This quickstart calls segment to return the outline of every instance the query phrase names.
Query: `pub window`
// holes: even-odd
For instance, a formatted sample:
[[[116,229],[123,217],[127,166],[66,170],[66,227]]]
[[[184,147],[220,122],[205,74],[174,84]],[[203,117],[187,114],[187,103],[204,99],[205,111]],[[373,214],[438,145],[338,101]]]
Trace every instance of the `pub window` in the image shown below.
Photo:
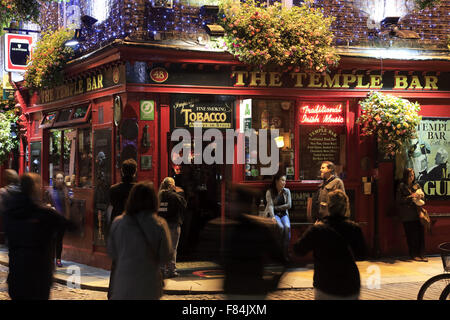
[[[267,136],[268,155],[272,153],[271,146],[271,140],[270,129],[279,129],[278,143],[282,143],[279,146],[279,168],[290,180],[294,179],[294,105],[293,101],[254,99],[251,100],[245,100],[242,106],[245,115],[245,108],[251,108],[251,113],[249,118],[244,119],[244,127],[254,129],[258,135],[261,129],[265,129],[269,130]],[[249,163],[251,156],[248,143],[246,143],[246,153],[245,176],[245,180],[249,181],[271,179],[271,176],[265,176],[261,175],[261,168],[270,166],[271,165],[261,165],[259,155],[256,164]],[[250,101],[250,104],[245,102]]]
[[[55,174],[61,171],[64,175],[66,185],[72,187],[82,187],[84,188],[92,186],[92,151],[91,130],[89,126],[86,128],[54,130],[50,130],[49,149],[49,184],[52,185]],[[76,154],[77,150],[77,137],[78,139],[78,154]],[[77,169],[80,177],[77,180]]]
[[[323,161],[332,161],[336,166],[336,172],[339,176],[343,171],[345,165],[346,143],[345,109],[343,103],[339,102],[312,102],[310,103],[304,102],[300,104],[298,112],[299,134],[300,147],[299,154],[299,176],[300,180],[320,180],[320,167]]]

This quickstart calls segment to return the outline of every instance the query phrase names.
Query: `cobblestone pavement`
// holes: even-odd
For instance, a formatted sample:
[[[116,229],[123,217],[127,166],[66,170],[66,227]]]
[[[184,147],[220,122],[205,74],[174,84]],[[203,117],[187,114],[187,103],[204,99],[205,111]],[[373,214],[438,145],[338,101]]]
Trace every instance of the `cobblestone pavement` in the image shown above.
[[[419,289],[422,283],[400,283],[398,284],[390,284],[382,285],[380,289],[371,289],[363,288],[361,291],[361,300],[415,300]],[[67,286],[61,284],[55,283],[51,291],[51,300],[106,300],[106,292],[68,288]],[[268,297],[269,300],[313,300],[313,289],[296,289],[294,290],[281,290],[271,293]],[[194,295],[164,295],[161,300],[223,300],[227,298],[224,294],[198,294]],[[8,300],[10,299],[8,294],[6,280],[8,268],[0,265],[0,300]]]

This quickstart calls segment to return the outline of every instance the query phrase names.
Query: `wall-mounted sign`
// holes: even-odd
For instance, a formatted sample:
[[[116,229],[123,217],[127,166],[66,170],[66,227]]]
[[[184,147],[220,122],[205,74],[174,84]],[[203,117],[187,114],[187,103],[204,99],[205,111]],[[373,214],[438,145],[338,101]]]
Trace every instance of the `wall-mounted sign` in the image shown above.
[[[233,117],[234,101],[230,100],[214,101],[214,98],[210,97],[211,101],[201,100],[201,97],[190,96],[185,99],[177,100],[172,102],[172,116],[173,121],[172,128],[193,128],[196,126],[206,128],[229,129],[234,127]]]
[[[33,39],[31,35],[11,34],[7,33],[4,37],[5,67],[5,71],[10,72],[25,72],[27,63],[27,59],[31,57],[32,51],[32,47]]]
[[[86,93],[94,92],[103,89],[111,87],[120,83],[125,83],[125,67],[121,65],[100,70],[93,74],[79,78],[67,80],[66,84],[48,89],[44,89],[39,92],[40,100],[41,103],[47,103],[67,98]],[[115,70],[119,70],[118,74]]]
[[[403,74],[398,72],[386,72],[382,74],[366,74],[366,72],[356,73],[339,73],[331,74],[291,72],[292,73],[248,71],[242,71],[236,70],[231,72],[231,75],[235,80],[234,86],[241,87],[286,87],[316,89],[352,89],[375,90],[383,89],[402,90],[422,90],[429,91],[446,89],[440,87],[448,87],[447,81],[449,76],[448,74],[444,75],[424,75],[420,73],[413,74],[407,73]]]
[[[155,105],[155,101],[151,100],[141,100],[140,103],[140,120],[154,120]]]
[[[342,165],[345,160],[345,126],[329,125],[311,126],[300,125],[300,166],[301,170],[300,175],[302,180],[319,180],[320,166],[323,161],[330,161],[337,165],[337,166]]]
[[[450,169],[448,166],[448,158],[450,151],[450,118],[423,118],[420,123],[417,129],[418,139],[412,140],[412,147],[407,151],[408,158],[407,166],[414,169],[416,176],[424,191],[426,199],[435,199],[448,200],[450,197]]]
[[[166,69],[158,67],[159,68],[155,68],[150,71],[150,77],[154,82],[161,83],[165,82],[168,79],[169,75]]]
[[[299,120],[300,124],[311,124],[315,125],[319,124],[332,125],[342,125],[345,123],[344,116],[344,109],[342,103],[303,103],[300,108],[300,118]]]

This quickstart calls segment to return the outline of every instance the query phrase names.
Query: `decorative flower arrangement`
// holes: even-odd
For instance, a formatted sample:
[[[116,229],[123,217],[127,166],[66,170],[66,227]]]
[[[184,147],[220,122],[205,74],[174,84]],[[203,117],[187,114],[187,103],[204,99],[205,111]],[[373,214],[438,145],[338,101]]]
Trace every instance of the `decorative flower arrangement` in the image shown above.
[[[72,39],[75,31],[64,28],[60,28],[59,31],[44,33],[37,44],[24,76],[25,86],[35,89],[54,86],[62,83],[63,79],[63,70],[66,63],[73,56],[74,52],[73,49],[64,45],[66,41]]]
[[[8,27],[11,21],[28,21],[37,22],[40,12],[40,2],[62,2],[58,0],[47,0],[43,1],[31,0],[0,0],[0,37],[4,32],[3,28]]]
[[[421,10],[428,8],[430,8],[435,5],[439,4],[440,0],[414,0],[418,8]]]
[[[416,129],[422,119],[418,114],[420,106],[417,102],[413,103],[408,100],[378,92],[373,91],[368,94],[365,100],[360,101],[361,110],[361,114],[357,121],[361,126],[361,135],[364,136],[376,135],[380,149],[388,155],[393,156],[398,152],[402,152],[402,149],[408,142],[412,138],[416,135]]]
[[[247,64],[263,67],[282,67],[287,69],[299,71],[301,68],[307,71],[322,72],[326,71],[332,66],[337,65],[339,58],[332,46],[333,36],[330,26],[334,18],[324,16],[319,9],[313,8],[313,0],[306,0],[299,6],[295,6],[289,9],[282,7],[281,3],[276,2],[272,5],[260,4],[254,0],[249,0],[243,3],[230,0],[221,0],[219,7],[219,22],[226,31],[224,39],[228,51],[234,55],[241,61]]]

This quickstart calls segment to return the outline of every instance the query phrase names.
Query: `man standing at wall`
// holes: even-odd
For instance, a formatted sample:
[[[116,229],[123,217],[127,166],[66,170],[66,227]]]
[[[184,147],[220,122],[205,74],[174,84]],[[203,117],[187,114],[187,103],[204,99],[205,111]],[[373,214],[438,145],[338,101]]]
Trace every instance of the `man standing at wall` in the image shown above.
[[[320,172],[320,176],[323,181],[320,185],[313,199],[313,203],[312,214],[313,221],[320,220],[324,217],[328,215],[328,208],[327,204],[328,198],[328,193],[337,190],[342,190],[345,194],[345,189],[343,181],[338,177],[336,176],[335,167],[334,163],[329,161],[324,161],[321,165]],[[348,207],[346,214],[347,218],[350,213]]]

